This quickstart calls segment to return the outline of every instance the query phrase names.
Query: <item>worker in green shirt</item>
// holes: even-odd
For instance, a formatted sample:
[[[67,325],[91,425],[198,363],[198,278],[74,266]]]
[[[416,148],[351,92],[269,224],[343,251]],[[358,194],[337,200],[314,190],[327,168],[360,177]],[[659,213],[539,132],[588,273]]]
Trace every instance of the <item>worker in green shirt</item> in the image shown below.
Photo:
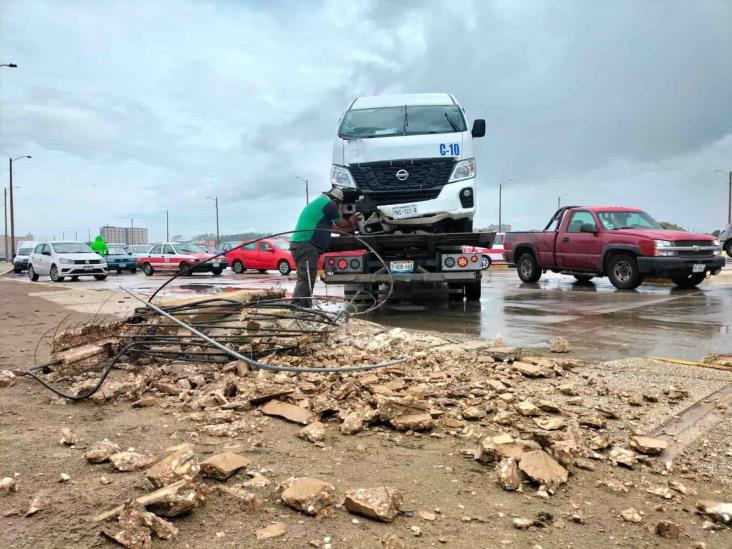
[[[106,243],[101,235],[98,235],[95,240],[91,245],[92,250],[98,254],[102,256],[106,256],[108,249]]]
[[[290,249],[297,268],[297,280],[293,295],[293,303],[303,307],[310,307],[312,303],[312,293],[317,274],[317,265],[320,254],[327,250],[331,237],[330,229],[335,228],[347,232],[352,232],[356,229],[358,221],[362,218],[361,214],[353,214],[348,221],[343,219],[339,211],[339,205],[343,200],[343,192],[340,188],[334,187],[305,206],[299,217],[295,228],[296,232],[292,235]]]

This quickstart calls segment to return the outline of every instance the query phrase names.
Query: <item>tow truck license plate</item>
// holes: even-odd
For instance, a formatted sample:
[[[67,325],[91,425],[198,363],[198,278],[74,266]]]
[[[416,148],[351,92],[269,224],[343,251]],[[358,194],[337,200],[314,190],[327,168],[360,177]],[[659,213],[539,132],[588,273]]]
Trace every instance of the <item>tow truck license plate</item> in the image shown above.
[[[692,269],[693,273],[701,273],[705,271],[705,265],[703,264],[694,264]]]
[[[412,273],[414,268],[414,261],[390,261],[390,271],[395,274],[402,273]]]
[[[395,207],[392,210],[392,217],[395,219],[402,219],[416,217],[418,214],[418,210],[416,205],[407,205],[403,206]]]

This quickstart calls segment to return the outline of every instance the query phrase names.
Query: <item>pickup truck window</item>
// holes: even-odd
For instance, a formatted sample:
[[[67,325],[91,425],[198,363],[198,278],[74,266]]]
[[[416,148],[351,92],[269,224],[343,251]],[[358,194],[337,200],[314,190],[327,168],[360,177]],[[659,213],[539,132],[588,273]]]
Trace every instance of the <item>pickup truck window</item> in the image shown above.
[[[598,216],[602,224],[607,230],[624,229],[643,229],[647,230],[654,229],[662,229],[663,227],[648,214],[642,211],[600,211]]]
[[[577,211],[573,213],[568,226],[567,232],[573,233],[577,233],[581,232],[581,229],[584,224],[588,224],[594,227],[596,226],[594,218],[589,211]]]

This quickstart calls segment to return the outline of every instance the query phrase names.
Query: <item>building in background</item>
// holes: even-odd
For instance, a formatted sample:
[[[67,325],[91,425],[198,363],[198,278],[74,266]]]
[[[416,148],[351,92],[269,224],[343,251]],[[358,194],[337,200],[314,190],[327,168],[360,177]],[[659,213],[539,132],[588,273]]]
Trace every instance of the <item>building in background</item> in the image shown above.
[[[139,227],[118,227],[106,225],[100,228],[99,234],[103,237],[106,242],[122,243],[129,244],[148,244],[148,229]]]

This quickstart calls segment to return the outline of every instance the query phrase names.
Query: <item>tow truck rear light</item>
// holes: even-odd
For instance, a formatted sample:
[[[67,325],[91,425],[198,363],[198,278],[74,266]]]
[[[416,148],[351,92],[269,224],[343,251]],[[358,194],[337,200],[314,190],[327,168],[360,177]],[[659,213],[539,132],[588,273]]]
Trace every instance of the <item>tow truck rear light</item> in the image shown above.
[[[328,265],[331,266],[335,266],[335,259],[331,258],[329,259],[328,260]]]
[[[473,255],[470,257],[470,261],[474,263],[477,263],[478,259],[478,257],[477,255]]]
[[[348,266],[348,264],[346,260],[341,258],[341,259],[338,260],[337,265],[338,269],[343,270],[345,270]]]
[[[333,273],[360,273],[364,272],[364,257],[360,256],[347,256],[345,257],[332,257],[327,259],[325,263],[327,268],[326,270]]]
[[[441,257],[441,269],[447,271],[475,271],[481,269],[481,257],[477,254],[443,254]]]
[[[458,258],[457,263],[458,266],[463,268],[467,266],[468,264],[468,259],[464,256],[460,256],[462,257]]]

